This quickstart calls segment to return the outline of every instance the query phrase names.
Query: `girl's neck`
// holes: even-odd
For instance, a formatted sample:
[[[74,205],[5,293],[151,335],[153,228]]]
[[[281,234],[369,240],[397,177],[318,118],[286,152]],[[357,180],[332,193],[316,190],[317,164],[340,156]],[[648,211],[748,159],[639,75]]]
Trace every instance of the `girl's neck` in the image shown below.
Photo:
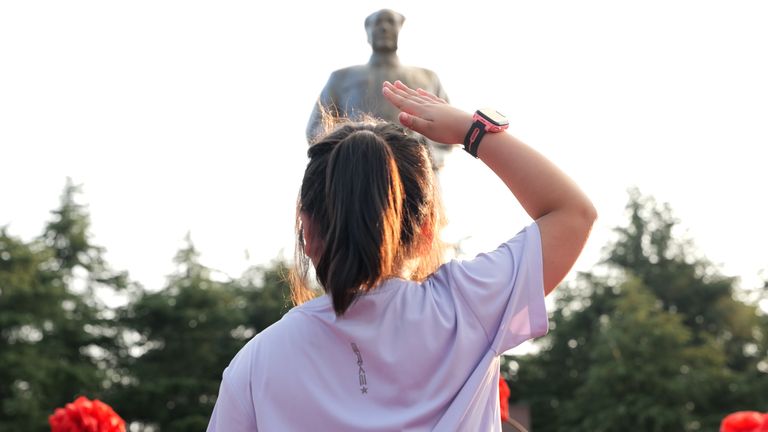
[[[411,259],[404,262],[395,273],[395,277],[396,277],[408,280],[413,276],[417,269],[419,265],[419,259]]]

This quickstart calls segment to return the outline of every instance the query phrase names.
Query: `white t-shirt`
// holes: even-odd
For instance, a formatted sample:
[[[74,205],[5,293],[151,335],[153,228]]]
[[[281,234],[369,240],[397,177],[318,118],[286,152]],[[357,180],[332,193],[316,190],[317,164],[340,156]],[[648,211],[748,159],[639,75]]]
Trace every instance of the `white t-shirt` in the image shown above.
[[[329,296],[325,295],[292,309],[279,321],[257,335],[243,347],[224,371],[219,394],[208,428],[208,432],[271,431],[501,431],[498,387],[500,354],[531,338],[544,335],[549,328],[544,299],[541,242],[538,227],[533,223],[493,252],[481,254],[472,260],[447,262],[422,283],[397,279],[389,279],[369,293],[358,298],[341,318],[335,316]]]

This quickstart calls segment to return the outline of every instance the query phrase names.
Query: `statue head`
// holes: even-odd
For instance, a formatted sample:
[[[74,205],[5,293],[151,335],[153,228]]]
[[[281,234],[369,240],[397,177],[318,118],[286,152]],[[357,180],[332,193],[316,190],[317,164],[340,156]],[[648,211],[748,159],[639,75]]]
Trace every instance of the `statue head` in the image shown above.
[[[365,21],[365,27],[368,37],[368,42],[371,46],[374,52],[395,52],[397,48],[398,37],[399,31],[405,19],[404,16],[390,9],[383,9],[369,15]]]

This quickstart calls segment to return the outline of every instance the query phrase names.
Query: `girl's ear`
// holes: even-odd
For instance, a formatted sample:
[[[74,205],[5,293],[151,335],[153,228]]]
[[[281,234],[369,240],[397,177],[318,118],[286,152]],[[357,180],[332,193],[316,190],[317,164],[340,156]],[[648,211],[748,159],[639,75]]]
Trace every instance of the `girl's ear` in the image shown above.
[[[317,238],[317,235],[313,221],[307,214],[302,212],[300,216],[302,228],[302,234],[304,241],[304,253],[312,260],[313,264],[316,264],[319,257],[319,242]]]
[[[419,244],[418,248],[419,254],[426,254],[430,253],[434,239],[434,228],[433,224],[431,220],[428,220],[420,226],[420,237]]]

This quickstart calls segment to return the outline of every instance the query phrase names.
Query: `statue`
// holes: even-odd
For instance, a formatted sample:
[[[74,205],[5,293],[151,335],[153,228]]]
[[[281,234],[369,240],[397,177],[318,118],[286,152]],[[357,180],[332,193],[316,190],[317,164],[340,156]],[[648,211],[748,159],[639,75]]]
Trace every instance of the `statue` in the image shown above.
[[[397,12],[387,9],[382,9],[368,16],[365,21],[365,27],[372,50],[372,54],[367,64],[353,66],[334,71],[322,91],[309,119],[306,134],[309,142],[322,131],[322,115],[323,109],[335,117],[355,117],[364,114],[369,114],[388,121],[398,123],[397,117],[398,111],[382,97],[381,88],[383,82],[400,80],[412,88],[422,88],[446,100],[448,98],[436,74],[428,69],[401,65],[396,53],[398,46],[398,36],[405,17]],[[429,141],[435,170],[442,167],[444,157],[453,147]]]

